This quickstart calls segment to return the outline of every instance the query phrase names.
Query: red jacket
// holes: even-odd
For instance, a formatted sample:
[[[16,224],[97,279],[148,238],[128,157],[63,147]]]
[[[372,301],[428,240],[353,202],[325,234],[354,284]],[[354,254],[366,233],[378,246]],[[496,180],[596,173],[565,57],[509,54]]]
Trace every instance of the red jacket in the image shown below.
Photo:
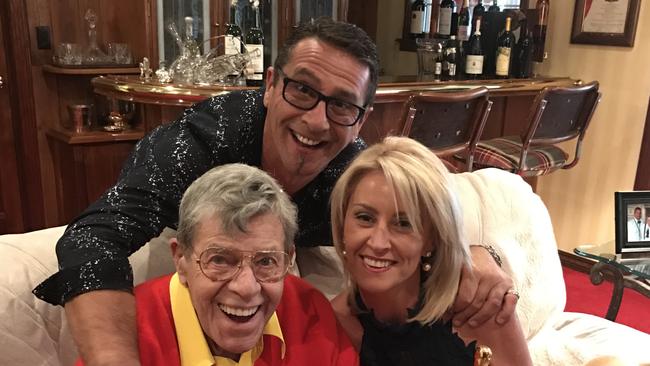
[[[320,292],[304,281],[289,274],[284,281],[284,288],[282,298],[276,311],[280,324],[286,348],[284,360],[281,354],[281,341],[275,337],[264,335],[264,350],[259,359],[255,362],[255,366],[288,365],[305,366],[346,365],[359,365],[358,355],[345,332],[339,325],[329,302]],[[140,359],[143,366],[158,365],[180,366],[180,359],[170,301],[169,286],[171,274],[144,283],[135,288]]]

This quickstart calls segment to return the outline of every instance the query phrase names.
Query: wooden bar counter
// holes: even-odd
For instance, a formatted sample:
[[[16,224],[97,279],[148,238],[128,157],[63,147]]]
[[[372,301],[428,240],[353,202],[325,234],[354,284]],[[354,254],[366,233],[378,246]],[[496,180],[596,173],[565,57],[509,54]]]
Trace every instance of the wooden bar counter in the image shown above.
[[[61,127],[48,129],[46,133],[53,155],[57,179],[57,198],[59,202],[59,215],[64,222],[68,222],[92,202],[116,180],[123,162],[136,141],[160,124],[174,121],[186,107],[209,97],[247,88],[212,86],[190,86],[141,81],[137,76],[111,75],[92,78],[92,85],[94,92],[111,100],[134,102],[137,106],[131,128],[123,132],[106,132],[96,125],[93,130],[77,132]],[[568,78],[548,78],[439,82],[417,82],[414,77],[405,77],[381,78],[373,109],[360,133],[367,143],[372,144],[388,134],[399,134],[402,129],[401,112],[405,95],[411,92],[426,91],[450,91],[487,86],[490,91],[490,98],[494,104],[482,138],[488,138],[519,133],[534,97],[543,87],[573,85],[581,82]]]
[[[374,108],[361,132],[361,136],[369,143],[375,142],[387,135],[400,133],[402,128],[401,110],[405,94],[422,91],[454,91],[485,86],[490,90],[490,98],[494,103],[491,114],[484,132],[484,138],[488,138],[519,133],[522,121],[525,117],[536,93],[547,86],[565,86],[577,84],[582,82],[566,77],[526,79],[443,81],[418,82],[414,76],[401,76],[397,77],[380,77]],[[206,86],[196,85],[162,84],[155,82],[146,82],[134,76],[124,76],[112,75],[93,78],[92,83],[96,93],[111,98],[139,103],[144,106],[143,130],[148,131],[160,124],[174,120],[183,108],[210,97],[227,93],[234,90],[250,89],[243,87]]]

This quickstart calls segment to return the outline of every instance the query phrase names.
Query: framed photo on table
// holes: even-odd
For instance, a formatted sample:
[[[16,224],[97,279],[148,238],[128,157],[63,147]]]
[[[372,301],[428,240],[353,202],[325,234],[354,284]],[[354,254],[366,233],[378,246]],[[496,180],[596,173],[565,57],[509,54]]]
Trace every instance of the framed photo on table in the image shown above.
[[[650,191],[632,191],[630,192],[615,192],[615,216],[616,254],[631,252],[650,252]]]
[[[640,9],[641,0],[576,0],[575,4],[572,33],[571,36],[571,43],[582,44],[589,44],[613,46],[633,47]]]

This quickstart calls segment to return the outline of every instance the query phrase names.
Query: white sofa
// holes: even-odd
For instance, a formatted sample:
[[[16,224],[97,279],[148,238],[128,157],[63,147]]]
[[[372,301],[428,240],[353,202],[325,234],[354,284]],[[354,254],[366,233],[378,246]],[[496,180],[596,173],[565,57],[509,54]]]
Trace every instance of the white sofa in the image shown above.
[[[486,169],[475,172],[455,175],[468,241],[493,244],[501,254],[504,268],[513,278],[522,295],[517,308],[536,365],[581,365],[588,360],[600,355],[616,355],[630,361],[630,364],[650,364],[650,335],[591,315],[563,312],[566,299],[565,289],[550,218],[544,205],[520,177],[494,169]],[[63,309],[40,301],[31,294],[31,289],[57,269],[54,247],[64,228],[58,227],[22,234],[0,236],[0,266],[4,273],[0,281],[0,352],[0,365],[71,365],[77,356],[65,319]],[[298,261],[302,275],[331,295],[341,283],[340,270],[336,263],[332,263],[333,252],[322,248],[299,252]],[[131,257],[136,283],[174,270],[166,240],[174,231],[166,230],[161,237],[155,239]]]

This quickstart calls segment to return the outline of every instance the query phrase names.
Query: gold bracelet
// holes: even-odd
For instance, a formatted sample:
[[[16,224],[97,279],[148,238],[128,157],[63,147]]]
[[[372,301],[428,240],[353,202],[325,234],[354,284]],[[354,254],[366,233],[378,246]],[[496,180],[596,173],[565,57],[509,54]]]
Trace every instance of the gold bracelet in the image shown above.
[[[491,349],[487,346],[483,345],[477,345],[475,350],[474,359],[474,366],[489,366],[492,358],[492,353]]]
[[[502,267],[502,260],[499,254],[496,252],[495,248],[490,245],[480,244],[472,244],[474,245],[470,245],[470,247],[474,246],[481,247],[487,250],[487,251],[498,265],[500,267]]]

